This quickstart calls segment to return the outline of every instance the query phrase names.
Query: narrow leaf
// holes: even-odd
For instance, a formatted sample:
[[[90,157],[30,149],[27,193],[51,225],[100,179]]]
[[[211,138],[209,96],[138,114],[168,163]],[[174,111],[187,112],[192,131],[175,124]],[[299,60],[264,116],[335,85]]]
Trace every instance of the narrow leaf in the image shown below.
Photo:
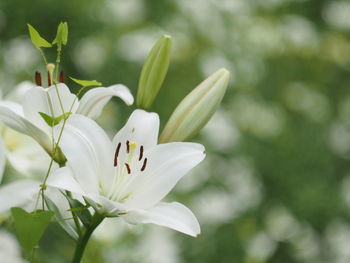
[[[22,245],[25,252],[28,253],[36,246],[37,246],[42,236],[50,221],[54,214],[54,212],[50,211],[37,210],[30,214],[21,208],[15,207],[11,209],[11,211],[14,219],[15,229],[19,240]]]
[[[103,84],[95,80],[81,80],[71,77],[69,78],[78,84],[83,87],[96,86],[100,86]]]
[[[32,42],[37,49],[40,49],[40,47],[52,47],[52,45],[50,43],[40,36],[39,32],[32,26],[29,24],[27,24],[29,31],[30,37]]]

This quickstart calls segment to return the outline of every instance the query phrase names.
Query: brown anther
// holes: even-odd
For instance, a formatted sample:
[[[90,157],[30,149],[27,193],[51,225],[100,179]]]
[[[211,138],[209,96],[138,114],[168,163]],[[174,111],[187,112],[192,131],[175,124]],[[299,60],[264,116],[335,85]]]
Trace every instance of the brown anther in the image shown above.
[[[39,72],[35,72],[35,81],[38,86],[42,86],[42,82],[41,75]]]
[[[141,144],[140,150],[139,161],[142,159],[143,155],[143,150],[144,150],[142,145]]]
[[[143,162],[143,164],[141,168],[141,172],[145,170],[147,163],[147,158],[145,158]]]
[[[65,78],[64,73],[65,72],[61,71],[59,77],[59,81],[60,83],[64,83],[65,82]]]
[[[118,163],[118,157],[121,145],[121,143],[118,143],[118,145],[115,152],[114,161],[114,167],[116,167]]]
[[[128,174],[131,174],[131,169],[128,163],[125,163],[125,165],[127,169]]]
[[[129,141],[127,139],[126,144],[126,150],[128,154],[130,150],[130,148]]]
[[[51,77],[49,71],[48,74],[48,86],[51,86],[52,84],[52,82]]]

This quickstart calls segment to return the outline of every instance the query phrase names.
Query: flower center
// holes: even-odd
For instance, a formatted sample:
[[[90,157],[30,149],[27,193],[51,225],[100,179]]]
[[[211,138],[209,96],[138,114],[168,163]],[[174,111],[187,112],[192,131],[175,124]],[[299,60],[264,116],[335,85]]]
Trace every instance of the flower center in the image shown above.
[[[124,164],[128,174],[131,174],[132,170],[131,168],[132,162],[136,154],[137,150],[137,146],[138,146],[136,142],[132,141],[131,142],[127,140],[125,143],[126,147],[126,155]],[[137,162],[141,162],[142,164],[140,171],[142,172],[146,169],[147,163],[147,158],[143,158],[144,156],[144,149],[143,145],[141,145],[138,152],[138,157]],[[117,167],[119,158],[120,151],[122,144],[123,143],[119,142],[116,148],[114,158],[114,167]]]
[[[124,201],[132,195],[130,192],[127,192],[128,186],[130,186],[139,173],[144,172],[147,166],[147,157],[145,157],[144,149],[143,145],[138,146],[137,142],[127,140],[125,143],[121,142],[118,143],[115,151],[113,164],[115,168],[115,175],[113,179],[112,187],[111,192],[109,196],[110,199],[115,200]]]

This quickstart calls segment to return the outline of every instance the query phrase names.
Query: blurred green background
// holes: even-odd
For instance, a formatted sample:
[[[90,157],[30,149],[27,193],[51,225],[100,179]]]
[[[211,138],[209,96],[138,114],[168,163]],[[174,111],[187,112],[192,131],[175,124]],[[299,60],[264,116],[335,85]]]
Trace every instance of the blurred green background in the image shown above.
[[[174,39],[171,66],[161,91],[151,110],[160,113],[162,126],[181,99],[203,79],[220,67],[226,67],[234,75],[221,107],[210,122],[194,140],[203,143],[207,149],[207,159],[178,185],[169,200],[177,199],[191,208],[198,217],[202,227],[202,235],[196,239],[156,226],[126,226],[111,219],[99,229],[89,247],[86,262],[200,263],[204,262],[237,263],[350,262],[350,178],[349,169],[350,147],[350,1],[310,0],[59,0],[0,0],[0,85],[2,93],[9,92],[22,80],[32,80],[35,70],[45,71],[44,64],[28,38],[26,23],[33,24],[47,40],[54,38],[59,21],[69,21],[69,45],[64,48],[62,65],[66,74],[82,79],[96,79],[107,86],[116,83],[125,83],[136,94],[139,73],[147,53],[160,34],[170,34]],[[53,223],[41,243],[34,262],[69,263],[74,243]],[[124,122],[130,110],[116,100],[108,106],[99,122],[113,134]],[[50,61],[54,61],[55,54],[54,50],[46,52]],[[13,230],[11,223],[3,224],[2,229]],[[74,92],[78,87],[68,81]]]

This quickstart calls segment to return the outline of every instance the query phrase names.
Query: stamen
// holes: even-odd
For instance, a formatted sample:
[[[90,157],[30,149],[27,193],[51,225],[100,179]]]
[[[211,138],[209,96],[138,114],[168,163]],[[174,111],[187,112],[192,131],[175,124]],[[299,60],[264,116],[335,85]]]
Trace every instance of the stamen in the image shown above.
[[[114,167],[116,167],[118,163],[118,157],[121,145],[121,143],[118,143],[118,145],[115,152],[114,161]]]
[[[59,81],[60,83],[64,83],[65,82],[65,78],[64,73],[65,72],[61,71],[59,77]]]
[[[141,144],[140,150],[139,161],[142,159],[143,155],[143,147]]]
[[[141,172],[145,170],[147,162],[147,158],[145,158],[143,162],[143,164],[141,168]]]
[[[35,72],[35,81],[38,86],[42,86],[42,82],[41,75],[39,72]]]
[[[125,165],[127,169],[128,174],[131,174],[131,170],[130,167],[128,163],[125,163]]]
[[[48,72],[48,86],[51,86],[52,85],[51,76],[50,72]]]
[[[129,141],[127,139],[126,144],[126,150],[128,154],[130,150],[130,148]]]

